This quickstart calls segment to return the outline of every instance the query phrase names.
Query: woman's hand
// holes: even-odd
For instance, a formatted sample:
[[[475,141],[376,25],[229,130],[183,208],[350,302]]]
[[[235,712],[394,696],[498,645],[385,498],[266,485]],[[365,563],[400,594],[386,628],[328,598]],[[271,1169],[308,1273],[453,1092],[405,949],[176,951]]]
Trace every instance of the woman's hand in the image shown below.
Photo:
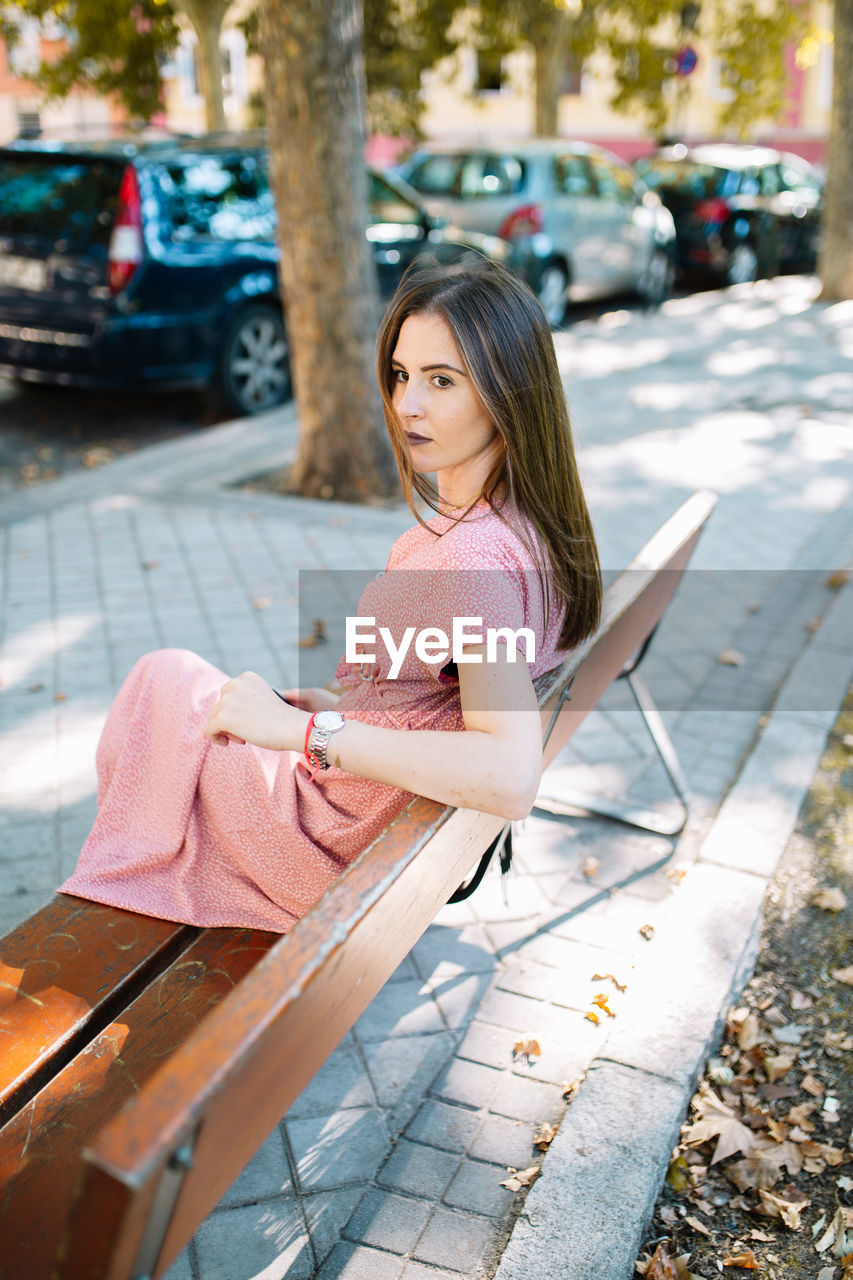
[[[310,713],[315,713],[323,710],[336,709],[340,700],[340,695],[323,688],[312,687],[303,689],[295,688],[281,691],[281,696],[285,698],[287,702]]]
[[[306,711],[284,702],[260,676],[252,672],[246,672],[222,686],[218,700],[205,727],[205,733],[214,744],[225,745],[231,741],[242,744],[247,743],[276,750],[301,750],[309,717]]]

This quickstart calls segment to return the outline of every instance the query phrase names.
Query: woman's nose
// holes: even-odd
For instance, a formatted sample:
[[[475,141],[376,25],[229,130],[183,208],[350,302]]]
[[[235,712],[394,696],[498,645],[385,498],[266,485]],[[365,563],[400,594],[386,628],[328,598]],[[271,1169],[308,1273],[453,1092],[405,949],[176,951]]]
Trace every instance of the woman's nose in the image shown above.
[[[416,388],[411,382],[398,384],[400,388],[396,406],[399,413],[406,418],[421,416],[423,411],[420,397]]]

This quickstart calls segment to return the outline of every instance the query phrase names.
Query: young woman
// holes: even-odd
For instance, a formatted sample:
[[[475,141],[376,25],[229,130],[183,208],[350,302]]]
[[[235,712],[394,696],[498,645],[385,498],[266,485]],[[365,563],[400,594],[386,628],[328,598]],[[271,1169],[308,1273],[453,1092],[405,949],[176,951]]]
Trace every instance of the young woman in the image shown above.
[[[286,932],[415,794],[513,819],[527,815],[535,798],[541,767],[541,730],[534,681],[554,668],[598,623],[602,590],[594,536],[578,476],[566,404],[548,323],[531,291],[507,270],[485,262],[467,270],[420,267],[405,276],[384,318],[378,341],[378,373],[388,427],[407,500],[419,522],[393,545],[386,570],[365,592],[358,610],[398,635],[408,627],[450,635],[454,618],[476,616],[485,631],[507,629],[497,646],[469,642],[453,661],[435,660],[436,645],[410,649],[395,675],[389,653],[378,646],[373,661],[338,666],[339,695],[321,689],[289,690],[285,700],[254,672],[231,679],[187,650],[165,650],[144,656],[126,679],[109,714],[98,751],[98,816],[64,891],[147,914],[199,925],[240,925]],[[534,656],[513,636],[525,627],[536,635]],[[414,507],[415,492],[436,512],[425,521]]]

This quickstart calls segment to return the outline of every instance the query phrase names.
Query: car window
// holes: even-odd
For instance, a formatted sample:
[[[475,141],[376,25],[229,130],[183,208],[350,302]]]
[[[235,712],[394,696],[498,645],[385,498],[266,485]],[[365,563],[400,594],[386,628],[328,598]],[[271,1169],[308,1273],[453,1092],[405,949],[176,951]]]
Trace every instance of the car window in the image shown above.
[[[636,195],[632,175],[628,172],[600,157],[592,159],[592,166],[600,197],[626,203],[636,203]]]
[[[761,183],[758,168],[750,167],[743,170],[740,179],[738,190],[739,194],[750,196],[758,195],[761,189]]]
[[[563,156],[555,158],[553,168],[554,186],[564,194],[578,196],[594,194],[594,186],[591,168],[588,159],[583,156],[568,153]]]
[[[399,192],[376,174],[369,174],[369,197],[371,222],[421,226],[423,222],[423,214],[420,207],[408,200]]]
[[[783,161],[779,167],[780,179],[784,189],[814,192],[819,194],[821,190],[821,182],[816,174],[804,168],[799,167],[788,161]]]
[[[244,155],[225,157],[210,155],[182,156],[158,167],[156,172],[163,199],[164,218],[168,236],[177,243],[205,241],[269,240],[275,237],[276,218],[273,196],[269,186],[265,157],[250,152]]]
[[[456,188],[457,178],[461,162],[461,156],[436,154],[422,160],[414,166],[407,178],[410,185],[423,194],[439,196],[452,194]]]
[[[763,165],[760,171],[760,180],[761,194],[765,196],[774,196],[778,194],[781,188],[780,177],[777,165]]]
[[[736,193],[740,179],[739,172],[714,165],[685,160],[670,159],[666,157],[652,157],[637,163],[637,168],[647,186],[655,190],[665,189],[690,199],[704,199],[712,197],[725,197]]]
[[[110,238],[124,165],[108,161],[14,153],[0,154],[0,236],[37,236],[51,241],[58,252],[83,253],[93,249],[106,249]]]

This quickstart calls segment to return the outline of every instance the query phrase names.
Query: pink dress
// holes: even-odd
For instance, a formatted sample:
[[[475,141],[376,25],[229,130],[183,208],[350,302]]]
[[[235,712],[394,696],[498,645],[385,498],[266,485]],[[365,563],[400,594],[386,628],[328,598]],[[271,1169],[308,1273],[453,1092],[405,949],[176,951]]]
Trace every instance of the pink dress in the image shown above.
[[[158,917],[203,926],[245,926],[286,933],[410,800],[411,793],[332,768],[313,777],[302,754],[236,744],[211,745],[202,730],[227,676],[193,652],[164,649],[144,656],[131,671],[110,710],[98,748],[98,815],[71,877],[60,887],[63,892]],[[461,523],[440,515],[406,532],[392,547],[387,571],[367,587],[358,610],[397,632],[406,627],[441,627],[450,637],[453,615],[482,616],[484,627],[532,627],[538,640],[530,674],[536,677],[557,666],[566,655],[557,648],[561,619],[553,609],[546,625],[540,578],[522,541],[484,504]],[[348,717],[378,725],[404,729],[463,730],[457,680],[451,670],[419,660],[411,646],[396,678],[390,679],[391,660],[384,646],[376,645],[376,662],[367,666],[341,663],[336,674],[344,690],[340,706]]]

